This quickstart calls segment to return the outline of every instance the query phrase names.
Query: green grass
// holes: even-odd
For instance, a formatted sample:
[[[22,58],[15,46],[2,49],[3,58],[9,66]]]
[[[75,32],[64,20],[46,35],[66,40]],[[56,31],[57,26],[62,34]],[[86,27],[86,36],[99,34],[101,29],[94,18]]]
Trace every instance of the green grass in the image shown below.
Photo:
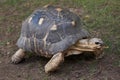
[[[6,32],[9,33],[13,32],[14,31],[13,27],[8,27]]]
[[[6,44],[6,41],[1,41],[0,44],[0,46],[2,46]]]

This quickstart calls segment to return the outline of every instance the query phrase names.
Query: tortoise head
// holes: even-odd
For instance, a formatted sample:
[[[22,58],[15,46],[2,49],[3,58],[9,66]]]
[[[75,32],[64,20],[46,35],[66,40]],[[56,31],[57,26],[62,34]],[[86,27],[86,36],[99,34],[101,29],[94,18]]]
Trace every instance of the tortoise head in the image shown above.
[[[100,38],[92,38],[87,42],[90,44],[94,44],[92,45],[96,44],[95,45],[103,46],[104,43],[103,42]]]
[[[104,46],[103,41],[99,38],[92,38],[88,39],[84,39],[80,40],[79,41],[77,45],[81,47],[92,49],[98,48],[102,48]]]

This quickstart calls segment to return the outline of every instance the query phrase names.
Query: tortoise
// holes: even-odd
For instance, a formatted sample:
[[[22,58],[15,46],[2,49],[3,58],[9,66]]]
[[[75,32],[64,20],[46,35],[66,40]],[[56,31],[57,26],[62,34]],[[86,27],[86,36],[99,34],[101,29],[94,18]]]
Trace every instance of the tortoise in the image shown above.
[[[92,38],[89,32],[83,28],[83,23],[81,19],[76,13],[72,12],[68,9],[63,8],[55,6],[49,5],[48,5],[34,11],[22,24],[21,34],[20,37],[17,42],[17,46],[19,47],[18,51],[13,55],[11,59],[13,63],[18,63],[28,54],[24,52],[30,52],[35,53],[41,56],[48,57],[46,58],[51,58],[49,62],[45,65],[45,72],[47,73],[53,71],[55,71],[58,67],[64,60],[65,57],[67,56],[80,54],[84,52],[91,52],[96,55],[95,56],[97,59],[103,52],[103,41],[99,38]]]

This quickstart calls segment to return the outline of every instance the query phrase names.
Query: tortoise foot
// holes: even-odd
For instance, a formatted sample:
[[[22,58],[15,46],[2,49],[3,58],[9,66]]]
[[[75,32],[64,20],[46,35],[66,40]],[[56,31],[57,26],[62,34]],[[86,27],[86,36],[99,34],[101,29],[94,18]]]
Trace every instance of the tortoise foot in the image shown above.
[[[21,49],[20,49],[12,56],[11,60],[13,64],[14,62],[16,64],[22,61],[25,55],[24,51]]]
[[[64,56],[63,53],[57,53],[57,54],[53,56],[50,60],[45,66],[45,72],[48,73],[52,71],[55,71],[58,67],[64,60]]]

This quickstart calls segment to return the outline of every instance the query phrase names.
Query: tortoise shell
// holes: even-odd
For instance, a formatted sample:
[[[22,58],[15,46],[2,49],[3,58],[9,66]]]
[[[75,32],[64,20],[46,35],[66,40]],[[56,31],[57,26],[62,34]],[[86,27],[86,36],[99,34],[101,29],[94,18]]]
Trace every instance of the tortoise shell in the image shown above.
[[[34,52],[44,56],[47,56],[57,54],[55,53],[64,51],[74,44],[80,39],[86,38],[89,37],[89,33],[86,30],[82,29],[83,24],[82,23],[80,17],[74,13],[69,11],[68,9],[64,9],[57,7],[52,6],[48,6],[40,9],[35,10],[23,23],[20,37],[17,42],[18,47],[26,51]]]

